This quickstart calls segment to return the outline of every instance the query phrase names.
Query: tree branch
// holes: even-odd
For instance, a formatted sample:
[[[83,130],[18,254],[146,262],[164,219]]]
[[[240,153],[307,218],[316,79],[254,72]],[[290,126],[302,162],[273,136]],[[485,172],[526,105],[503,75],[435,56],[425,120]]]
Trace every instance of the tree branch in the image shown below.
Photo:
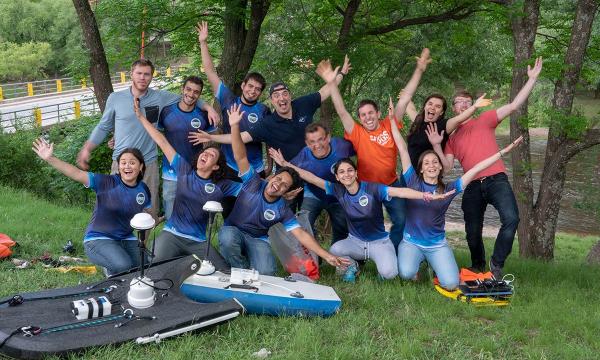
[[[410,26],[442,22],[450,20],[460,20],[465,18],[476,12],[484,11],[481,9],[470,9],[470,5],[461,5],[457,7],[440,14],[406,19],[400,19],[390,24],[384,26],[368,29],[363,33],[367,35],[374,35],[383,34]]]
[[[569,159],[571,158],[580,152],[589,148],[596,145],[600,144],[600,128],[595,128],[587,130],[582,138],[577,140],[572,140],[568,141],[566,146],[567,156]]]

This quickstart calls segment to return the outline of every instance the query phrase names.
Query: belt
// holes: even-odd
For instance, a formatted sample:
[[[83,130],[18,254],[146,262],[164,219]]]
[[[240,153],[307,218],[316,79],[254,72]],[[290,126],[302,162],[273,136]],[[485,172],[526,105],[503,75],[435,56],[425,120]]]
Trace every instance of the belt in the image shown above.
[[[486,180],[491,179],[489,180],[497,178],[503,175],[505,176],[507,175],[503,172],[488,176],[484,176],[480,178],[477,179],[478,181],[483,182]]]

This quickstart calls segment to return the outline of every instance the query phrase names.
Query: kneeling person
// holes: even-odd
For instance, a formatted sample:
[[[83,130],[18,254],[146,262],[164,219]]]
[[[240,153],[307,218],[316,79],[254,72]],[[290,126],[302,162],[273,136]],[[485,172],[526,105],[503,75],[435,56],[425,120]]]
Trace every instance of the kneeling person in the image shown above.
[[[241,119],[240,105],[233,105],[228,113],[228,117],[231,129],[232,147],[243,184],[232,212],[219,232],[219,239],[220,249],[227,262],[233,267],[246,268],[253,268],[266,275],[273,275],[276,271],[276,262],[272,252],[267,234],[270,227],[279,222],[301,242],[307,248],[323,258],[333,266],[339,266],[344,260],[334,256],[322,248],[311,235],[301,228],[293,213],[286,205],[282,197],[285,193],[300,186],[300,180],[298,175],[292,168],[280,168],[270,180],[262,180],[256,171],[250,166],[246,153],[246,149],[241,137],[239,123]]]

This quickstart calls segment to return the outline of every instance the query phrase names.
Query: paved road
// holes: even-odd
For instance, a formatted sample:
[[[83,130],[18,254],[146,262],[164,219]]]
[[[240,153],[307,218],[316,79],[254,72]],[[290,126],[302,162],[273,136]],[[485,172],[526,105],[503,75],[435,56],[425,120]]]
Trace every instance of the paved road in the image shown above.
[[[32,126],[34,121],[33,112],[33,108],[40,108],[42,117],[42,126],[50,125],[59,122],[70,120],[74,118],[74,101],[80,101],[81,107],[81,115],[89,115],[98,111],[92,87],[84,90],[66,92],[61,94],[49,94],[19,99],[10,100],[0,103],[0,126],[3,131],[10,132],[15,131],[15,124],[17,128],[23,127],[26,128]],[[114,91],[130,86],[127,84],[119,84],[114,87]]]

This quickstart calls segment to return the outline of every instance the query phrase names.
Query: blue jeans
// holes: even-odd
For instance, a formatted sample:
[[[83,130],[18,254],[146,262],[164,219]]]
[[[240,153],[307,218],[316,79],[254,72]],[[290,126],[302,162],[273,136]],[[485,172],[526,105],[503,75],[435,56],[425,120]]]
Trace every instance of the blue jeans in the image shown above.
[[[339,240],[344,239],[348,236],[348,231],[346,219],[344,211],[341,205],[337,202],[330,203],[311,197],[304,197],[301,209],[308,211],[308,217],[310,225],[316,238],[316,230],[314,225],[322,210],[326,210],[329,215],[332,227],[332,235],[333,235],[331,243],[332,244]]]
[[[276,261],[272,253],[270,244],[266,241],[258,238],[255,238],[243,232],[236,227],[232,226],[222,226],[219,231],[218,236],[220,251],[222,255],[231,267],[242,268],[247,269],[252,268],[265,275],[274,275],[277,269]]]
[[[501,224],[496,240],[491,260],[499,267],[503,267],[506,259],[511,251],[519,221],[519,215],[516,200],[506,174],[500,173],[478,180],[473,180],[464,191],[462,202],[462,208],[464,215],[466,236],[471,255],[472,267],[485,269],[485,250],[482,238],[484,216],[487,205],[491,204],[499,213]]]
[[[132,240],[121,240],[99,239],[84,242],[84,251],[91,262],[106,269],[109,275],[117,274],[139,266],[139,262],[140,254],[138,245],[138,241]]]
[[[442,287],[451,290],[455,289],[459,284],[459,273],[457,265],[451,249],[446,243],[443,247],[429,248],[421,248],[407,241],[402,241],[398,248],[398,268],[400,276],[404,279],[409,280],[414,279],[419,269],[420,263],[424,260],[426,260],[435,273]]]
[[[177,185],[177,181],[163,179],[163,186],[162,190],[163,205],[165,216],[165,220],[169,220],[172,214],[174,202],[176,194]]]
[[[392,224],[390,231],[390,238],[396,250],[401,241],[402,241],[405,223],[406,213],[406,199],[394,197],[390,201],[386,201],[383,203],[391,220]],[[392,187],[406,187],[406,184],[402,176],[397,180],[388,186]]]

